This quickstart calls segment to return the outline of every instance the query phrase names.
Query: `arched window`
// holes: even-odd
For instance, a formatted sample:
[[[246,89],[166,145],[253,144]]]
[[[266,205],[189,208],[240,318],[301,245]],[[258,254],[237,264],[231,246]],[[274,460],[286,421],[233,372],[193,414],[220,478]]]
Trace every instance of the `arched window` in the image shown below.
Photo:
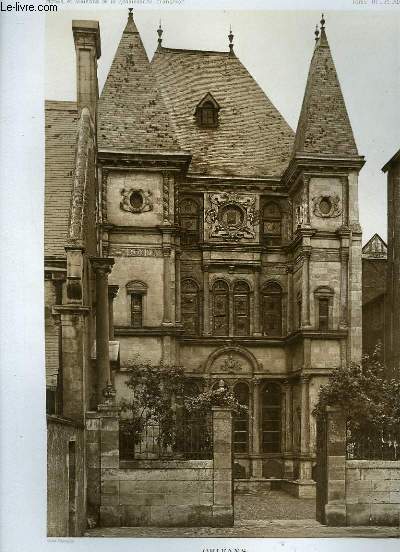
[[[264,205],[262,213],[263,225],[263,234],[264,240],[272,244],[281,242],[282,228],[282,218],[281,211],[279,207],[275,202],[269,202]]]
[[[276,283],[267,283],[263,288],[262,299],[263,327],[263,334],[269,336],[280,336],[282,333],[282,288]]]
[[[269,383],[264,386],[262,397],[262,451],[268,453],[279,453],[281,450],[281,389],[279,384],[273,383]]]
[[[213,335],[224,336],[229,335],[229,289],[227,283],[222,280],[217,280],[214,284],[212,289],[213,299]]]
[[[188,335],[198,335],[200,328],[200,318],[199,314],[200,310],[199,297],[199,287],[195,281],[191,279],[184,279],[181,284],[181,309],[182,321],[185,333]]]
[[[200,233],[200,208],[198,204],[194,199],[185,198],[180,201],[180,218],[182,231],[181,234],[181,241],[182,245],[191,245],[199,243]]]
[[[249,285],[245,282],[236,282],[234,286],[233,295],[234,324],[234,334],[240,336],[249,335],[250,331],[249,315],[250,313],[250,290]]]
[[[234,395],[240,404],[247,407],[247,411],[236,413],[233,418],[233,444],[234,452],[239,453],[244,453],[248,452],[249,446],[249,413],[248,409],[249,405],[249,389],[246,383],[241,382],[235,385],[234,390]]]

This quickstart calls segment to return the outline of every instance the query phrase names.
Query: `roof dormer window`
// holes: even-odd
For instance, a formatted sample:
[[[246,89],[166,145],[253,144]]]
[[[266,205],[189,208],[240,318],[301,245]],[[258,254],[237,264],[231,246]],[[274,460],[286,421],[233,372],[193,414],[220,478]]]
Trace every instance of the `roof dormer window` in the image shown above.
[[[196,108],[195,115],[198,126],[205,128],[216,128],[218,125],[218,113],[220,108],[218,104],[211,94],[209,92],[201,101]]]

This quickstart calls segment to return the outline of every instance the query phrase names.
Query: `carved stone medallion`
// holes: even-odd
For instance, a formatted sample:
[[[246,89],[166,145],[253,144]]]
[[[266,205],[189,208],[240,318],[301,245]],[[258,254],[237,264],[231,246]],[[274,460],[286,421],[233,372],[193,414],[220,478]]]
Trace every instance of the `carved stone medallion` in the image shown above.
[[[313,211],[315,216],[323,218],[332,218],[337,217],[341,215],[342,211],[340,204],[340,200],[339,195],[336,194],[332,195],[322,195],[312,198],[313,206]]]
[[[205,214],[205,219],[210,228],[210,237],[221,238],[227,241],[238,241],[242,239],[255,239],[255,227],[259,221],[259,216],[256,206],[256,198],[248,195],[240,194],[233,192],[224,192],[222,193],[209,194],[210,205]]]
[[[149,190],[145,190],[137,188],[131,188],[129,189],[122,189],[121,191],[122,199],[120,205],[121,210],[137,214],[152,211],[153,209],[152,192]]]

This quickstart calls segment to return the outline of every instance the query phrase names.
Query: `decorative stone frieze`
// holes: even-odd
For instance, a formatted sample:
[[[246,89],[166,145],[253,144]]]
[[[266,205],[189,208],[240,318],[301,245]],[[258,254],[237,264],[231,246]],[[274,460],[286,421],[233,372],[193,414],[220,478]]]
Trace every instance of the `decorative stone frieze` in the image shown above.
[[[205,221],[209,225],[210,237],[215,238],[221,238],[227,241],[239,241],[242,239],[254,239],[256,235],[255,228],[259,220],[259,214],[256,205],[256,197],[251,196],[234,192],[226,192],[217,194],[209,194],[210,207],[206,210],[205,217]]]
[[[155,248],[147,247],[145,248],[141,247],[137,247],[114,245],[110,245],[110,256],[115,257],[163,257],[163,252],[162,248]]]

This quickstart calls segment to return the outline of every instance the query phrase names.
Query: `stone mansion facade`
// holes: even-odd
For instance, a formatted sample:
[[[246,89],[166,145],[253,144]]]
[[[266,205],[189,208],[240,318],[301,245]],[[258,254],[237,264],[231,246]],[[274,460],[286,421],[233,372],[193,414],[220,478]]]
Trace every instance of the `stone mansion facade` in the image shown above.
[[[297,129],[294,133],[237,57],[229,34],[229,51],[222,52],[175,49],[163,46],[161,28],[156,52],[149,62],[131,12],[99,100],[97,88],[97,59],[100,55],[99,28],[92,22],[73,22],[78,64],[78,102],[48,102],[47,111],[48,162],[46,192],[46,305],[59,319],[58,326],[48,318],[46,332],[49,399],[62,402],[67,417],[84,418],[86,409],[95,408],[107,383],[114,385],[118,399],[126,394],[124,367],[133,358],[183,365],[192,391],[223,381],[250,410],[234,420],[233,442],[238,477],[245,479],[285,479],[295,495],[313,496],[316,428],[312,411],[320,389],[331,369],[361,359],[362,343],[361,311],[361,232],[358,213],[358,175],[365,159],[359,156],[322,19],[313,54]],[[88,151],[80,170],[88,176],[83,193],[75,195],[72,178],[76,130],[86,116],[86,128],[76,152]],[[88,215],[82,218],[72,211],[86,202]],[[111,356],[112,377],[106,376]],[[83,398],[84,407],[78,405],[76,396]],[[65,392],[58,394],[61,379]]]

